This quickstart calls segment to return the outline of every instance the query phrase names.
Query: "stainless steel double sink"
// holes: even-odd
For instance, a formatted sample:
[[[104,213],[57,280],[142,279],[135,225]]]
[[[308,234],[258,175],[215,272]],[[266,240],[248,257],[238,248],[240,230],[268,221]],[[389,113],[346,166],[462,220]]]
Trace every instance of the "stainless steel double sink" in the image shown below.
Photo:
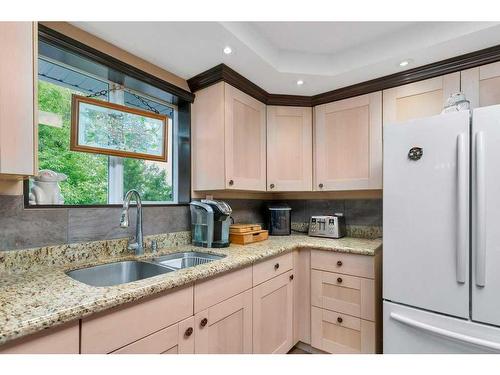
[[[178,270],[211,262],[225,257],[225,255],[218,255],[192,251],[194,252],[185,252],[175,253],[153,258],[147,261],[123,261],[79,269],[66,272],[68,276],[76,280],[91,286],[110,286],[128,283],[164,274]]]

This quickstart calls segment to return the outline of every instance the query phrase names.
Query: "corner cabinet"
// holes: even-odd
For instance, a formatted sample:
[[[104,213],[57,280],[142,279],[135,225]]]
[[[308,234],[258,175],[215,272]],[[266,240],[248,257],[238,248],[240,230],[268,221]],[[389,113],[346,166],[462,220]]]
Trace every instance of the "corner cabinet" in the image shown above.
[[[36,151],[37,139],[37,85],[36,81],[37,71],[37,24],[30,22],[0,22],[0,47],[3,52],[0,63],[0,177],[19,177],[35,175],[37,171]]]
[[[382,189],[382,92],[377,92],[321,105],[315,107],[314,136],[314,191],[347,190]]]
[[[194,191],[231,189],[253,191],[266,191],[266,105],[226,83],[220,82],[196,93],[196,99],[192,106],[192,127],[193,187]]]
[[[466,70],[461,72],[461,89],[462,91],[470,102],[472,108],[482,107],[487,106],[500,104],[500,62],[497,62]]]
[[[312,191],[312,109],[305,107],[297,107],[267,106],[267,191]]]

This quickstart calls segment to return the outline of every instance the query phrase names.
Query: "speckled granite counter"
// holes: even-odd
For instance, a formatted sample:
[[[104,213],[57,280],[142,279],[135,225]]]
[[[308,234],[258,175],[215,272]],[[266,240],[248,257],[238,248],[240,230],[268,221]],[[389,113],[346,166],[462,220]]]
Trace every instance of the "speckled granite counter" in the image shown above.
[[[65,271],[87,265],[103,264],[112,261],[138,258],[118,252],[110,254],[108,245],[108,256],[95,256],[91,258],[81,259],[74,263],[45,265],[41,267],[30,267],[22,272],[8,273],[0,273],[0,344],[59,324],[84,317],[115,306],[140,299],[154,294],[228,271],[250,265],[263,259],[300,248],[309,248],[373,256],[382,245],[381,239],[344,238],[336,240],[309,237],[304,235],[294,235],[285,237],[272,237],[266,241],[246,246],[234,245],[224,249],[202,249],[202,251],[227,255],[223,259],[194,267],[181,270],[130,283],[109,287],[94,287],[75,281],[66,275]],[[179,245],[161,249],[159,253],[164,254],[201,249],[190,245]],[[140,258],[144,259],[151,258],[151,253]]]

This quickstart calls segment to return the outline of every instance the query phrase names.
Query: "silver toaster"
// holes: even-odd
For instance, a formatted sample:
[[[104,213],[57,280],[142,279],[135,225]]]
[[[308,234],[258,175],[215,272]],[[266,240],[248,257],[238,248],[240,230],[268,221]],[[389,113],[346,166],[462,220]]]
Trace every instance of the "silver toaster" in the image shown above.
[[[309,227],[308,235],[311,236],[323,237],[334,238],[340,238],[346,236],[346,231],[345,218],[342,214],[338,214],[336,213],[332,216],[312,216],[310,220]]]

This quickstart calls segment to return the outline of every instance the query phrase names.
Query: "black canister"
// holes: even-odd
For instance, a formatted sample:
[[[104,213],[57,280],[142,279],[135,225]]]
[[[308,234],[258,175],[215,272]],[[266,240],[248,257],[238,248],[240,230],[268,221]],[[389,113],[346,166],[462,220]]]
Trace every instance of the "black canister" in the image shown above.
[[[285,204],[273,204],[267,206],[267,226],[269,233],[269,235],[273,235],[277,236],[282,235],[291,235],[291,207]]]

